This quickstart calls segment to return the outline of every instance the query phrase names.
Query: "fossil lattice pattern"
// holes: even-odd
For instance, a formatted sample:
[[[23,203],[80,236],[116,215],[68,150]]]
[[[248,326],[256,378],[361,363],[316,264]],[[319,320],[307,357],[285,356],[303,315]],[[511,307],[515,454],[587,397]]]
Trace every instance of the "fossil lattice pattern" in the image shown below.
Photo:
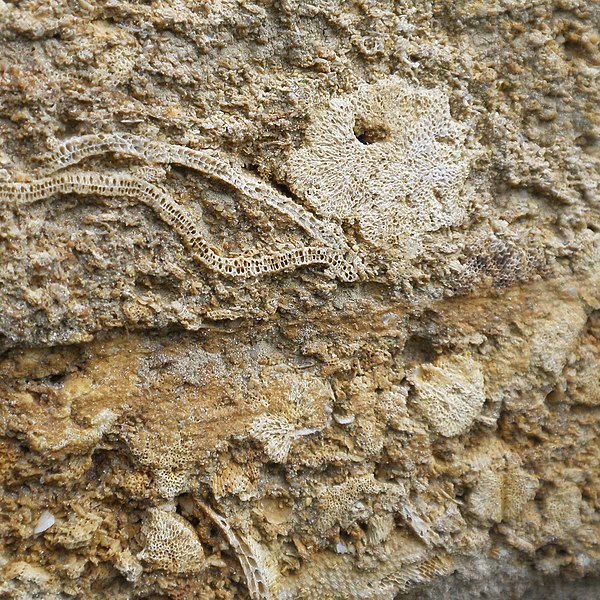
[[[264,563],[258,545],[239,533],[236,533],[232,527],[228,524],[227,520],[203,502],[198,502],[199,506],[219,528],[225,536],[227,540],[234,550],[243,570],[248,588],[249,593],[252,600],[272,600],[273,597],[270,592],[270,576],[268,568]]]
[[[134,199],[151,207],[159,217],[179,235],[195,260],[221,275],[239,278],[246,278],[316,264],[326,265],[331,273],[343,281],[356,280],[355,268],[343,258],[344,242],[329,228],[301,206],[253,176],[234,166],[224,158],[210,153],[148,140],[141,137],[125,134],[84,135],[63,143],[50,153],[44,176],[29,182],[0,182],[0,199],[4,201],[27,204],[65,193],[94,194],[105,196],[122,196]],[[239,255],[231,257],[222,256],[203,236],[193,217],[163,189],[134,175],[115,172],[101,173],[73,170],[57,172],[86,158],[108,152],[116,152],[139,158],[151,163],[172,163],[187,167],[232,186],[247,197],[264,203],[283,214],[321,244],[273,251],[256,256]]]

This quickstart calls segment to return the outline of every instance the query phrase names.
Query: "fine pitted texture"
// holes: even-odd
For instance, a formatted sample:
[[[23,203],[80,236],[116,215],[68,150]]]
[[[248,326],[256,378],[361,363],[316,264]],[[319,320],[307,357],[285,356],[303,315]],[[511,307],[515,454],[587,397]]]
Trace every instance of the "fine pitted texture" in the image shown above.
[[[423,0],[256,0],[209,2],[202,0],[0,0],[0,584],[0,599],[91,600],[426,600],[478,598],[493,600],[598,599],[600,592],[600,166],[598,148],[600,5],[592,0],[483,1]]]
[[[358,219],[361,235],[368,241],[380,245],[397,242],[404,237],[460,223],[466,217],[469,200],[465,185],[473,152],[465,147],[466,127],[452,118],[447,95],[440,90],[419,87],[392,76],[372,84],[361,83],[353,94],[335,99],[311,116],[304,146],[292,152],[284,171],[292,189],[318,213],[329,219]]]
[[[137,558],[149,564],[152,568],[164,570],[168,573],[185,574],[192,574],[200,572],[205,566],[203,548],[192,526],[180,516],[169,510],[163,510],[159,508],[150,508],[149,513],[149,519],[144,525],[143,531],[146,538],[146,545]]]
[[[416,391],[418,407],[425,415],[432,428],[439,434],[448,438],[468,431],[479,414],[485,401],[485,394],[483,372],[477,363],[468,357],[452,356],[447,358],[441,357],[433,364],[425,364],[418,366],[412,378]]]

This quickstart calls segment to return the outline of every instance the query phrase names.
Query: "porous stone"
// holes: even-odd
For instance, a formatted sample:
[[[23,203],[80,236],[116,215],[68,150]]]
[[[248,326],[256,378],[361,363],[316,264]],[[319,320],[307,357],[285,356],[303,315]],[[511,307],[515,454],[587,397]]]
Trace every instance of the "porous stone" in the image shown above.
[[[217,1],[0,0],[0,594],[0,598],[93,599],[344,600],[564,598],[591,600],[600,597],[600,116],[600,6],[593,0],[517,0]]]

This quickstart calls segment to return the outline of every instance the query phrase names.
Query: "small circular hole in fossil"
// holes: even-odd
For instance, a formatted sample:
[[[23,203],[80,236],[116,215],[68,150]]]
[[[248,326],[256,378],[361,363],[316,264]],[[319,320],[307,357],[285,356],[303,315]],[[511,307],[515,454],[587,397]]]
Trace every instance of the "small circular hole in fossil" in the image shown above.
[[[354,133],[359,142],[365,145],[368,145],[387,140],[389,137],[389,130],[385,124],[381,123],[366,123],[357,118],[354,129]]]
[[[64,383],[66,377],[66,373],[58,373],[49,375],[45,379],[46,383],[51,387],[62,387]]]

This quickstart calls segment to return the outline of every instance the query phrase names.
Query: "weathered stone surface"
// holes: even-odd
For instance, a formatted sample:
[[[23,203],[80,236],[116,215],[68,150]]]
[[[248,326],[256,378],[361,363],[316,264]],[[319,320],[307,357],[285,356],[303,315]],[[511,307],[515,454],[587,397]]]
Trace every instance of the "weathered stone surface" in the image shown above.
[[[0,598],[210,599],[597,598],[600,593],[600,114],[600,7],[592,0],[493,1],[220,1],[0,0]]]

